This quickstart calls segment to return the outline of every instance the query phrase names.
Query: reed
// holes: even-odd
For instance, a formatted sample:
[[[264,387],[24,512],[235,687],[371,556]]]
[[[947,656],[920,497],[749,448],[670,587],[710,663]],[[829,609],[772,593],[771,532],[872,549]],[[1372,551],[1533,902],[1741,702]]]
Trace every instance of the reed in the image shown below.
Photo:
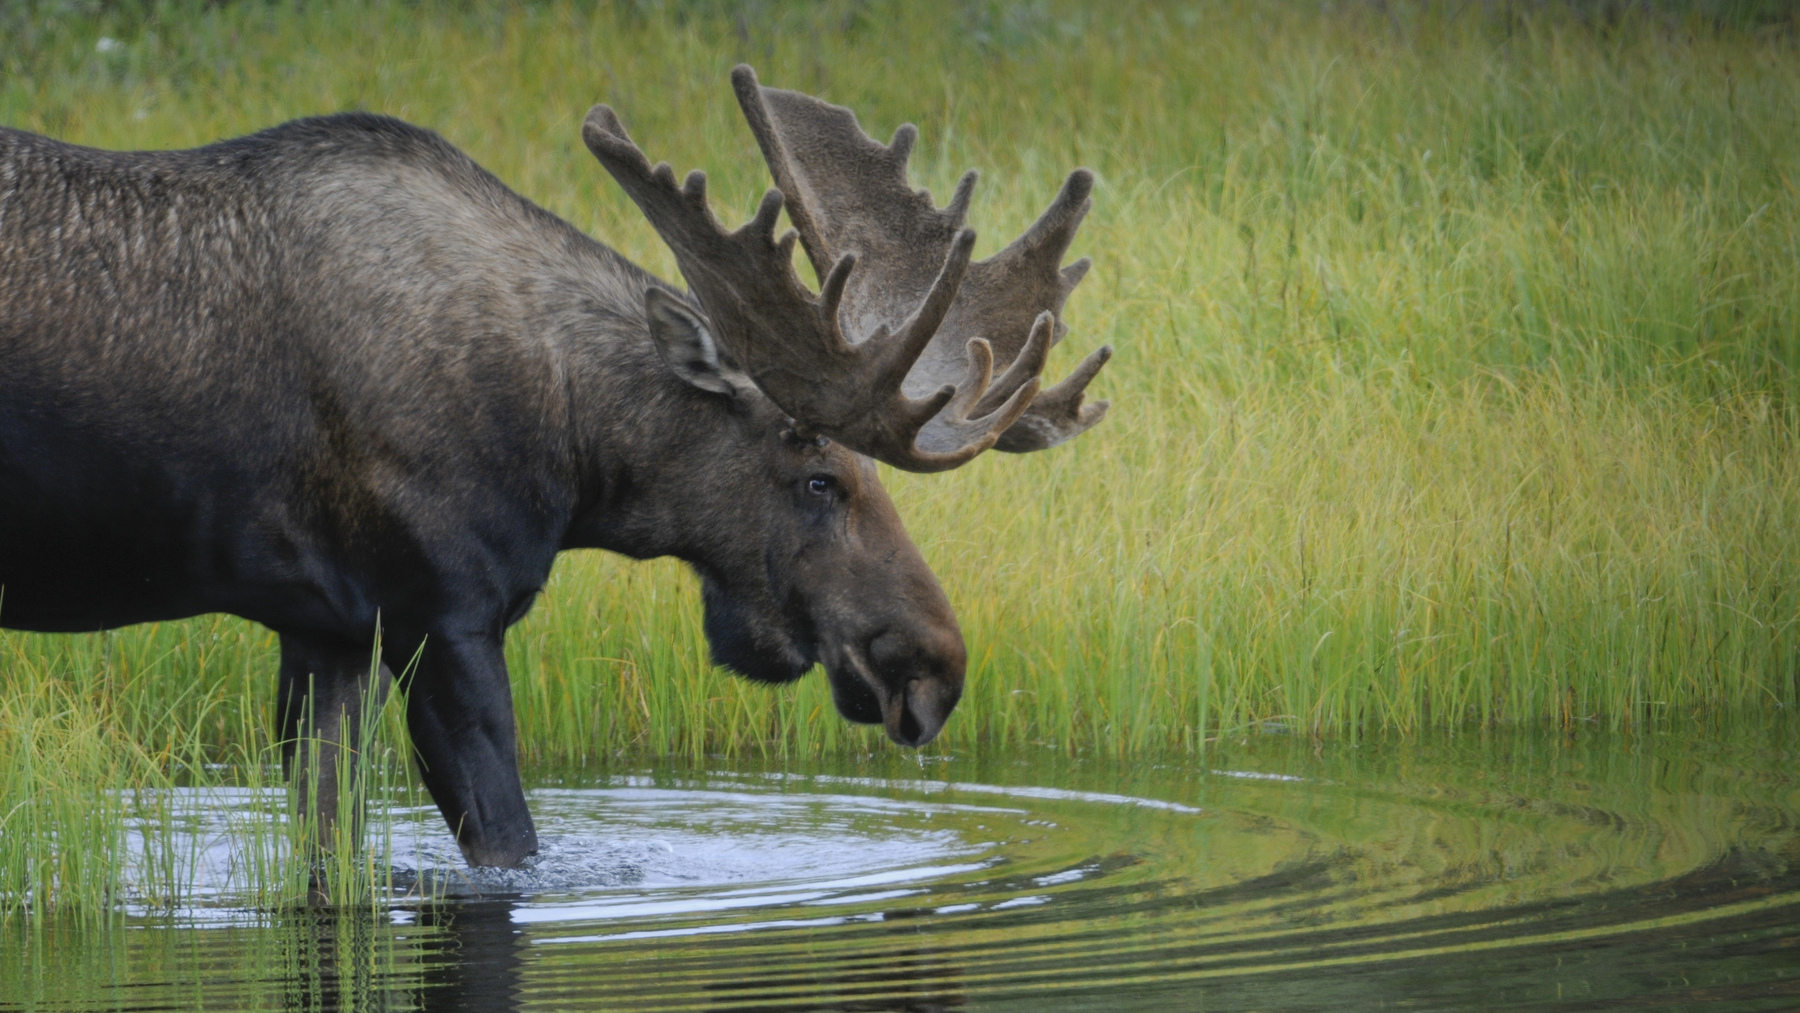
[[[237,908],[272,911],[307,905],[339,909],[389,902],[394,893],[393,833],[425,820],[430,803],[407,765],[402,695],[365,714],[352,743],[361,768],[352,776],[350,751],[339,752],[338,782],[355,788],[340,793],[335,824],[321,832],[308,812],[298,811],[281,768],[281,751],[263,711],[226,687],[191,679],[186,693],[173,685],[182,652],[170,650],[141,669],[128,660],[79,657],[68,667],[46,667],[14,643],[0,670],[0,924],[27,913],[81,924],[124,908],[148,918],[180,911],[204,894]],[[362,816],[373,802],[408,814],[365,831]],[[229,861],[205,861],[198,847],[223,843]],[[159,681],[147,686],[139,679],[113,680],[124,671]]]
[[[1660,727],[1800,704],[1800,386],[1799,27],[1779,4],[1663,4],[1594,16],[1541,4],[1315,6],[1222,0],[1203,4],[669,4],[341,5],[181,5],[81,13],[43,4],[7,12],[0,122],[102,147],[190,146],[316,112],[365,107],[435,127],[518,190],[670,278],[673,259],[579,143],[578,118],[593,100],[613,102],[652,156],[707,169],[725,217],[747,214],[768,181],[724,83],[729,65],[748,59],[766,80],[852,105],[875,134],[918,122],[914,177],[943,195],[967,165],[984,170],[974,218],[987,253],[1029,223],[1071,165],[1093,166],[1101,182],[1077,250],[1097,263],[1066,314],[1072,331],[1053,373],[1104,341],[1119,351],[1098,387],[1116,403],[1107,423],[1071,446],[1022,458],[991,454],[950,475],[884,477],[959,611],[971,650],[968,696],[935,749],[1040,745],[1089,754],[1199,749],[1222,732],[1274,719],[1319,735],[1538,721]],[[204,756],[264,771],[274,683],[273,637],[237,620],[212,617],[79,637],[0,634],[0,819],[37,821],[31,834],[0,833],[0,896],[101,906],[118,855],[101,829],[123,819],[94,790],[147,784]],[[783,691],[748,685],[708,666],[694,580],[678,565],[571,552],[508,647],[527,762],[602,762],[622,754],[799,756],[879,749],[878,733],[841,723],[817,674]]]

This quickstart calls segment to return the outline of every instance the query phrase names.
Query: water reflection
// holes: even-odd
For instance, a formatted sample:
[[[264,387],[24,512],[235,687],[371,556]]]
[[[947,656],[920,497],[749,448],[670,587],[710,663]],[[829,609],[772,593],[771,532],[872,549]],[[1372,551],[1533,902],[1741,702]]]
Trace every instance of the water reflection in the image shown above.
[[[684,974],[704,979],[693,994],[679,995],[663,987],[657,974],[561,974],[543,964],[534,968],[529,995],[524,983],[533,948],[526,932],[513,918],[518,902],[481,899],[420,908],[412,933],[392,933],[388,941],[416,946],[381,946],[388,921],[360,911],[299,917],[286,927],[292,943],[277,1009],[326,1011],[343,1010],[505,1011],[533,1008],[640,1008],[670,1004],[725,1013],[783,1010],[853,1010],[874,1013],[926,1013],[966,1009],[958,965],[949,949],[934,945],[929,934],[875,956],[803,966],[790,963],[764,964],[746,961],[742,952],[726,950],[684,963]],[[229,1000],[223,991],[197,1005],[225,1007]],[[216,977],[207,983],[209,993],[228,983]],[[238,992],[236,1001],[255,999]]]
[[[397,853],[448,895],[440,902],[332,915],[234,915],[219,895],[184,915],[136,918],[129,931],[11,934],[0,958],[0,1009],[200,1008],[205,1009],[1035,1010],[1333,1010],[1397,1004],[1429,1009],[1584,1009],[1602,1005],[1791,1010],[1800,999],[1800,785],[1794,722],[1751,735],[1694,739],[1500,737],[1315,745],[1270,735],[1241,741],[1199,763],[1119,764],[1009,755],[919,767],[885,760],[797,769],[681,769],[545,775],[532,796],[547,842],[538,867],[523,873],[462,874],[446,837],[401,841]]]
[[[417,923],[425,941],[420,948],[424,968],[416,993],[416,1008],[432,1013],[455,1011],[509,1011],[518,1009],[523,990],[522,966],[526,943],[521,928],[510,918],[515,905],[509,901],[476,899],[457,903],[428,905],[418,912]]]
[[[706,985],[703,1008],[721,1013],[755,1013],[778,1010],[853,1010],[871,1013],[934,1013],[967,1008],[960,984],[961,970],[947,949],[931,945],[927,936],[916,943],[886,951],[874,960],[844,961],[820,969],[802,970],[745,968],[739,960],[720,967],[722,980]]]

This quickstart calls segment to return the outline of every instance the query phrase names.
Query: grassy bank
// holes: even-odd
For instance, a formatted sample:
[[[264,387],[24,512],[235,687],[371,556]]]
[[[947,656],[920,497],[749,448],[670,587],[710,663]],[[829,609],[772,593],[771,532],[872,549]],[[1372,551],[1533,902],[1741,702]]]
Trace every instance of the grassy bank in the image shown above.
[[[1051,372],[1105,341],[1119,351],[1097,388],[1116,403],[1107,423],[1072,446],[1022,458],[993,453],[948,476],[886,476],[904,517],[957,605],[972,652],[969,693],[936,749],[1042,744],[1069,751],[1196,750],[1219,732],[1270,719],[1328,734],[1477,722],[1669,724],[1800,704],[1800,193],[1800,47],[1793,24],[1686,8],[1599,18],[1505,4],[1370,8],[1223,2],[1091,10],[1054,4],[626,5],[591,14],[562,4],[479,6],[422,15],[403,5],[236,5],[144,15],[7,12],[0,122],[102,147],[186,147],[309,113],[364,107],[435,127],[518,190],[668,277],[673,259],[579,143],[577,123],[591,101],[613,102],[651,155],[710,171],[716,201],[744,215],[768,182],[724,80],[733,61],[753,61],[765,81],[848,103],[879,137],[911,119],[923,132],[913,175],[942,195],[967,165],[985,172],[973,218],[988,253],[1031,221],[1071,165],[1093,166],[1102,181],[1076,251],[1097,262],[1066,314],[1072,331]],[[799,754],[878,747],[875,735],[840,722],[817,675],[786,691],[749,686],[707,667],[694,582],[679,566],[570,553],[509,643],[524,746],[533,761],[588,761],[630,752]],[[266,757],[274,640],[237,620],[206,619],[78,638],[0,633],[0,801],[89,806],[94,785],[148,783],[178,759]],[[18,759],[69,748],[68,777]]]

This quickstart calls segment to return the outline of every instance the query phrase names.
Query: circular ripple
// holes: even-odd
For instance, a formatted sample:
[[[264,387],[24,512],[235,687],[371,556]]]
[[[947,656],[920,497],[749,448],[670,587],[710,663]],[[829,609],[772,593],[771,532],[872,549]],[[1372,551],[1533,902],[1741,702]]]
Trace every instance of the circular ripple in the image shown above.
[[[1662,753],[1564,745],[1528,753],[1490,743],[1472,760],[1467,745],[1314,755],[1301,744],[1218,767],[1042,763],[941,764],[928,777],[825,768],[802,774],[747,770],[568,778],[530,793],[543,850],[523,870],[466,870],[433,811],[394,810],[393,860],[413,881],[376,928],[400,967],[367,987],[410,992],[420,1006],[457,994],[465,1004],[633,1009],[946,1008],[1080,1008],[1347,1009],[1405,1000],[1430,1009],[1506,1009],[1644,1002],[1732,1009],[1792,1008],[1800,980],[1800,800],[1789,746],[1692,756],[1678,743]],[[198,839],[267,802],[218,794],[191,799]],[[192,925],[231,907],[228,889],[203,897]]]

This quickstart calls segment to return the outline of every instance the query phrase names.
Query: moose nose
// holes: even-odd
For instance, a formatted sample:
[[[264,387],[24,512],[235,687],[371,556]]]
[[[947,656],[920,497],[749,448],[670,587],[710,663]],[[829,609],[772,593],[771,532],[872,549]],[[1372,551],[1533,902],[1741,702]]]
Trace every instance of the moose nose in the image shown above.
[[[881,720],[890,739],[900,745],[921,746],[936,737],[960,698],[967,655],[959,631],[953,622],[916,628],[891,628],[870,639],[866,655],[878,685],[873,687],[881,703]]]
[[[890,739],[903,746],[916,747],[929,743],[941,730],[961,694],[942,679],[913,679],[899,692],[893,694],[887,702],[884,715],[884,727]]]

